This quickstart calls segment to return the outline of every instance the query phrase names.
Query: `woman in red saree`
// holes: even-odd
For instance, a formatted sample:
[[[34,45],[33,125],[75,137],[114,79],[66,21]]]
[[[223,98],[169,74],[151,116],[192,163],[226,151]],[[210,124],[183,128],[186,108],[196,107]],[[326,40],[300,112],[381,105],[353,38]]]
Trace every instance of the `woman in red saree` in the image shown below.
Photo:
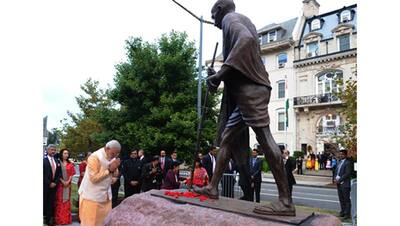
[[[68,149],[62,149],[60,152],[61,171],[62,173],[59,184],[58,183],[56,192],[55,215],[55,225],[63,225],[72,224],[71,207],[71,185],[72,177],[75,173],[75,169],[73,163],[69,161],[69,153]]]
[[[198,187],[202,187],[208,185],[208,175],[206,170],[202,165],[200,158],[196,158],[195,161],[195,167],[193,179],[193,184],[197,186]],[[190,182],[190,177],[186,180],[186,184],[188,185],[192,184]]]
[[[88,158],[91,154],[91,152],[87,152],[85,158],[79,165],[79,170],[80,174],[78,182],[78,189],[79,189],[81,182],[85,173],[86,168],[87,164],[87,160]]]

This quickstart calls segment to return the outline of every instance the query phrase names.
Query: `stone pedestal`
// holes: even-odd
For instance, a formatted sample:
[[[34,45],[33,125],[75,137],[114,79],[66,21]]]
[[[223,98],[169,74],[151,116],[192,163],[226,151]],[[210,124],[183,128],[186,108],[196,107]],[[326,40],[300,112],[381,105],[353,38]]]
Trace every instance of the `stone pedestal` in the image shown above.
[[[126,199],[119,205],[110,212],[105,221],[105,226],[118,226],[127,225],[138,226],[151,225],[164,226],[205,225],[213,226],[217,225],[236,226],[250,225],[281,226],[285,225],[318,226],[322,225],[327,226],[342,226],[339,219],[330,215],[320,215],[309,212],[302,212],[297,211],[296,217],[270,216],[260,215],[253,213],[252,210],[254,206],[259,204],[234,199],[224,198],[222,197],[218,200],[207,200],[202,202],[197,199],[190,199],[183,197],[176,198],[172,197],[164,197],[164,191],[153,190],[148,192],[134,195]]]

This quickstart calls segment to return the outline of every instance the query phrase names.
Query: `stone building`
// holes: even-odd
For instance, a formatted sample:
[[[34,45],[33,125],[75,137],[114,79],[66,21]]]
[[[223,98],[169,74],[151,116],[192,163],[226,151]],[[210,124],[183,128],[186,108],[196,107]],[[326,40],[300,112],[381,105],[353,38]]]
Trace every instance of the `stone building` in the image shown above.
[[[273,23],[263,27],[258,31],[260,41],[261,55],[263,62],[268,73],[272,88],[271,96],[269,105],[270,127],[272,134],[281,149],[287,148],[294,151],[295,145],[296,125],[295,114],[292,107],[293,98],[296,93],[294,69],[293,67],[295,42],[293,34],[296,34],[295,28],[298,18],[294,18],[280,23]],[[254,132],[250,132],[250,144],[257,145],[257,141]]]
[[[354,77],[356,71],[357,41],[357,5],[347,6],[333,11],[318,15],[319,4],[313,0],[303,2],[314,9],[309,11],[309,15],[303,17],[304,22],[302,26],[300,37],[294,48],[294,60],[293,64],[295,72],[296,88],[296,94],[293,101],[293,105],[296,116],[297,125],[296,132],[296,149],[304,151],[311,150],[315,153],[329,152],[336,150],[338,146],[335,141],[335,136],[340,135],[338,127],[345,122],[345,118],[340,114],[340,109],[343,105],[342,101],[334,94],[345,87],[340,86],[337,82],[339,80],[345,81]]]
[[[303,0],[303,5],[300,16],[280,23],[273,23],[258,29],[262,59],[268,73],[272,88],[269,110],[271,131],[276,141],[281,148],[286,148],[292,151],[306,151],[310,149],[315,153],[336,149],[335,137],[338,131],[338,126],[346,121],[338,112],[343,103],[335,96],[335,92],[343,88],[336,83],[337,79],[349,80],[356,71],[357,39],[357,4],[349,6],[319,15],[319,3],[315,0]],[[251,148],[258,146],[254,131],[250,130],[250,144]],[[221,54],[216,58],[215,69],[219,70],[223,60]],[[205,63],[209,66],[210,60]]]

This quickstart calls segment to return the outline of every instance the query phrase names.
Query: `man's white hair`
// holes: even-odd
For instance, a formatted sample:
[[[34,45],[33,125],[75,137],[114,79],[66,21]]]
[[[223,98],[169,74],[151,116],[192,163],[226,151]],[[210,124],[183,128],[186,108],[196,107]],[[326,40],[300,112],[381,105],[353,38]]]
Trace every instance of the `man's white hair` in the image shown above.
[[[57,146],[54,144],[49,144],[46,149],[47,150],[50,148],[55,148],[56,150]]]
[[[121,148],[121,147],[120,143],[116,140],[112,140],[108,142],[107,143],[105,147],[108,148],[112,149],[110,148],[115,148],[120,150]]]

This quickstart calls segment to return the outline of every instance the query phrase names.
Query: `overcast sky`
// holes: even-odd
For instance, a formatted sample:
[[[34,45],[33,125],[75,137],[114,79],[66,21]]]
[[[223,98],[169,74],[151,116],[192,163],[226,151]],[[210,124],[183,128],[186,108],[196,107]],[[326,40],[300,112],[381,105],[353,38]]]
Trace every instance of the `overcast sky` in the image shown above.
[[[114,66],[125,59],[124,41],[130,36],[141,37],[147,41],[154,41],[162,34],[174,30],[187,32],[190,40],[195,41],[198,48],[199,32],[199,22],[176,5],[170,0],[141,0],[85,1],[71,0],[67,1],[46,1],[36,6],[35,17],[38,21],[35,25],[36,39],[39,45],[37,57],[43,59],[42,78],[41,86],[43,102],[43,116],[48,115],[48,129],[61,126],[59,121],[67,116],[66,111],[78,112],[78,108],[74,97],[81,95],[80,86],[89,77],[99,81],[102,87],[113,84],[113,79],[115,72]],[[258,29],[270,23],[277,23],[300,16],[302,0],[235,0],[236,11],[249,17]],[[217,40],[221,45],[222,37],[221,31],[205,23],[203,41],[203,61],[211,58],[214,47]],[[180,3],[199,15],[203,15],[204,19],[211,20],[210,10],[215,0],[179,0]],[[320,13],[331,11],[358,2],[354,0],[317,0],[320,4]]]

